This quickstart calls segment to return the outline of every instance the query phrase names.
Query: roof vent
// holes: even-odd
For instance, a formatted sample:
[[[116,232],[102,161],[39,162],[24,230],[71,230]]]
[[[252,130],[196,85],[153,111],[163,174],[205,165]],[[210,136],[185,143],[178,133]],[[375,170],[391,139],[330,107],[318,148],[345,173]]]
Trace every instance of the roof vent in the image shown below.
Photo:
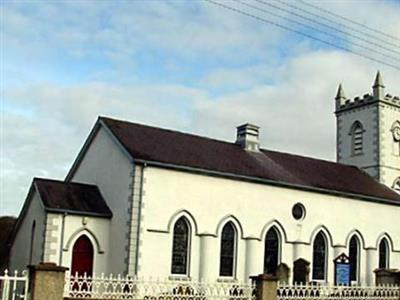
[[[245,150],[258,152],[260,147],[259,138],[259,128],[258,126],[247,123],[245,124],[237,127],[237,136],[236,143],[240,145]]]

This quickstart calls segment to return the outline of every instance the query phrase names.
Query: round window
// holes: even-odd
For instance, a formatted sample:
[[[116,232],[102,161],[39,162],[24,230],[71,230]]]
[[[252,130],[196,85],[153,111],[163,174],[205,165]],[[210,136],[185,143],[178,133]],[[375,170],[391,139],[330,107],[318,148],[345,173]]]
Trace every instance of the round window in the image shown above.
[[[305,215],[305,207],[300,203],[298,203],[294,205],[292,209],[292,214],[295,219],[298,220],[304,219]]]

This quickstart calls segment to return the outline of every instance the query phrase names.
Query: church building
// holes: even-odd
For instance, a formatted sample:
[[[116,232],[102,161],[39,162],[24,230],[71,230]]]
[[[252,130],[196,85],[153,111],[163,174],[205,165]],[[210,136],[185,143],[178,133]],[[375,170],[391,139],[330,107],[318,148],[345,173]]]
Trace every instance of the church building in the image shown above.
[[[400,268],[400,98],[387,94],[380,74],[378,72],[371,93],[352,99],[347,99],[340,84],[336,98],[337,138],[337,162],[333,162],[269,150],[260,145],[258,125],[246,124],[237,127],[236,141],[230,142],[103,117],[99,117],[64,181],[34,178],[13,233],[11,244],[10,268],[20,270],[43,261],[68,267],[73,272],[92,274],[99,273],[192,280],[224,281],[247,280],[249,276],[264,273],[275,274],[279,266],[286,265],[290,270],[290,282],[296,279],[296,262],[302,261],[310,265],[309,281],[334,283],[334,259],[343,253],[349,256],[351,281],[355,284],[374,284],[374,270],[381,268]]]

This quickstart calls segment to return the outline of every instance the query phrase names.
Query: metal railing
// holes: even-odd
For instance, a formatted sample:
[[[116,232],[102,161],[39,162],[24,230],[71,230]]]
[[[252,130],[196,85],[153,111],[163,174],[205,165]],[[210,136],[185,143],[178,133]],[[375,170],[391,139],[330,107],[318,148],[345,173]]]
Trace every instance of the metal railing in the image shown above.
[[[27,271],[20,272],[16,271],[14,273],[10,273],[6,269],[3,275],[0,274],[0,300],[28,300],[28,291],[29,279]]]
[[[319,284],[293,285],[278,283],[278,300],[353,300],[400,300],[400,286],[392,285],[368,286],[335,286]]]
[[[191,280],[167,279],[147,279],[128,276],[106,276],[103,274],[99,276],[72,276],[67,273],[66,278],[64,296],[70,298],[90,298],[113,299],[132,299],[155,300],[255,300],[255,287],[249,283],[240,283],[235,281],[229,282],[215,282],[211,283],[201,282],[195,282]]]

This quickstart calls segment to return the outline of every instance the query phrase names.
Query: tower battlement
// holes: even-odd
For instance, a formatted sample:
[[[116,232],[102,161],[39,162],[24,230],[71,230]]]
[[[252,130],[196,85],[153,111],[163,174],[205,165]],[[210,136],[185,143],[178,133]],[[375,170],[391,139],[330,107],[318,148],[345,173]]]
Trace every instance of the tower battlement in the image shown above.
[[[340,83],[338,90],[336,98],[335,96],[336,106],[336,113],[363,106],[371,104],[377,102],[384,102],[393,106],[400,108],[400,96],[394,96],[388,93],[385,94],[385,87],[383,84],[382,78],[379,71],[378,72],[375,79],[374,85],[372,87],[372,93],[368,93],[361,96],[357,96],[352,99],[346,97],[342,86]]]
[[[383,99],[376,99],[370,94],[365,94],[361,97],[357,96],[351,99],[345,99],[344,102],[339,104],[340,105],[336,107],[336,112],[344,111],[345,110],[363,106],[367,104],[374,103],[378,101],[382,101],[391,104],[400,108],[400,97],[398,96],[394,96],[390,94],[386,94]]]

